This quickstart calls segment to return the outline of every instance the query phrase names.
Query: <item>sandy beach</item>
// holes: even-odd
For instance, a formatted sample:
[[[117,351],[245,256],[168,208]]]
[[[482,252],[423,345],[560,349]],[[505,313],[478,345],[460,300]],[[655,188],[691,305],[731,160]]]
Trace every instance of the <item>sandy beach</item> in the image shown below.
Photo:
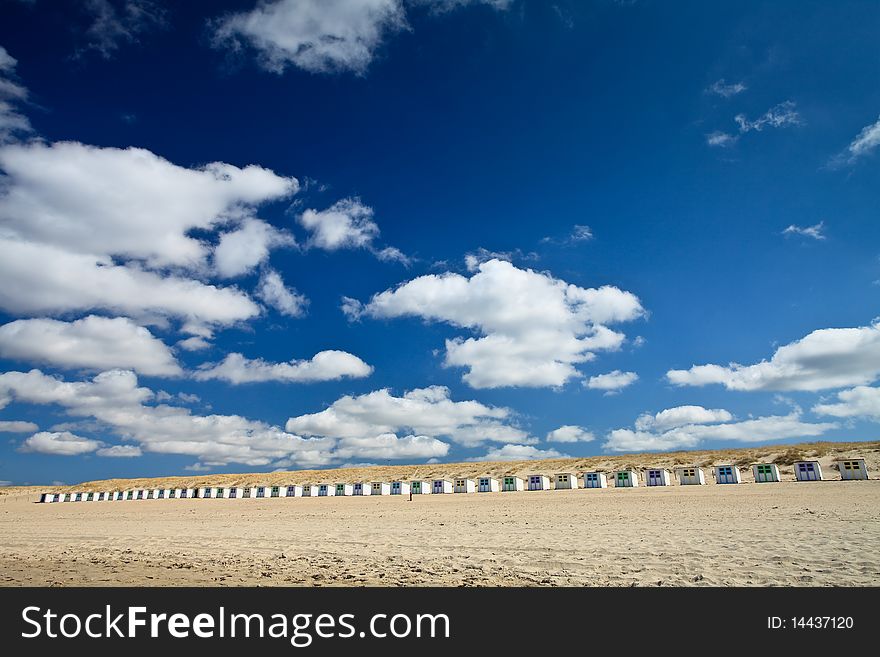
[[[10,491],[0,499],[0,583],[5,586],[144,585],[303,585],[582,586],[770,586],[880,585],[880,480],[727,485],[428,496],[365,498],[309,498],[262,500],[190,500],[95,503],[37,504],[32,490]]]

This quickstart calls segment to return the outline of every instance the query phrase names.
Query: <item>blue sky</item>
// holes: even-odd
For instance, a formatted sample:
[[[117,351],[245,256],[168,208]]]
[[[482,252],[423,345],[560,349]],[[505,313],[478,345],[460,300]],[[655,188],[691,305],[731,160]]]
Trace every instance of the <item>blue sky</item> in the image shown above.
[[[876,51],[880,7],[870,2],[735,3],[496,0],[290,0],[174,3],[98,0],[89,3],[7,0],[0,10],[0,482],[25,483],[168,474],[599,454],[816,440],[873,439],[880,419],[880,221],[880,59]]]

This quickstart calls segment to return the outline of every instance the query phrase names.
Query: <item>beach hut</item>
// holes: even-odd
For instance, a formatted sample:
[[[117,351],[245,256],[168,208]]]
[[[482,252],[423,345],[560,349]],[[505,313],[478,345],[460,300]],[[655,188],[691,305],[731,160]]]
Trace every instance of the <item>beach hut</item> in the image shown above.
[[[40,503],[50,503],[53,501],[54,495],[50,493],[43,492],[40,496]]]
[[[502,482],[502,492],[510,492],[523,491],[525,488],[525,483],[523,479],[517,476],[508,475],[503,477]]]
[[[314,484],[310,485],[303,485],[303,496],[316,497],[319,495],[319,486]]]
[[[245,499],[253,499],[255,494],[254,488],[246,486],[241,488],[240,498]]]
[[[576,474],[572,473],[559,473],[555,475],[555,489],[578,489],[578,478]]]
[[[111,493],[112,499],[113,501],[117,501],[122,500],[124,495],[123,491],[115,491]]]
[[[453,489],[454,493],[471,493],[476,492],[476,485],[474,480],[465,478],[456,478],[454,481],[454,487]]]
[[[214,488],[214,493],[213,497],[217,499],[224,499],[228,498],[228,493],[229,489],[224,487]]]
[[[449,480],[442,479],[432,480],[432,494],[440,494],[453,493],[453,482]]]
[[[583,474],[584,488],[607,488],[607,478],[605,474],[601,472],[587,472]]]
[[[390,484],[385,482],[371,482],[371,495],[390,495]]]
[[[288,485],[285,489],[285,497],[303,497],[303,486],[299,485]]]
[[[548,476],[537,474],[539,475],[529,475],[528,482],[528,491],[543,490],[550,490],[550,480]]]
[[[734,465],[719,465],[714,468],[716,484],[736,484],[741,483],[741,476],[738,468]]]
[[[179,489],[173,488],[169,488],[171,489],[166,489],[166,495],[167,499],[177,499],[179,496]]]
[[[136,492],[135,499],[138,500],[145,500],[147,496],[147,491],[144,489],[138,489]]]
[[[267,496],[267,488],[264,486],[258,486],[252,489],[252,494],[253,498],[257,499],[266,498]]]
[[[165,499],[165,489],[154,489],[153,492],[153,499]]]
[[[353,485],[353,490],[352,494],[355,496],[366,496],[371,494],[371,486],[369,482],[359,482],[354,484]]]
[[[634,470],[622,470],[614,472],[614,477],[615,487],[639,487],[639,474]]]
[[[335,496],[336,492],[335,485],[331,484],[318,484],[318,496]]]
[[[752,466],[754,478],[756,483],[773,482],[780,482],[780,476],[778,468],[775,464],[769,463],[763,463],[761,464],[755,464]]]
[[[500,490],[499,480],[491,477],[480,477],[477,481],[477,492],[499,492]]]
[[[793,464],[796,478],[797,481],[819,481],[823,479],[820,465],[818,461],[798,461]]]
[[[865,480],[869,479],[866,463],[864,459],[848,459],[837,461],[841,480]]]
[[[197,489],[193,488],[181,488],[180,491],[180,499],[191,499],[197,497]]]
[[[410,495],[410,485],[408,482],[400,481],[393,481],[391,484],[390,495]]]
[[[336,496],[351,496],[353,493],[353,485],[346,483],[337,483],[335,486],[335,492]]]
[[[227,499],[239,499],[241,496],[241,488],[237,487],[228,487],[226,490],[226,495]]]
[[[214,497],[214,489],[211,487],[202,487],[200,493],[200,497],[203,499],[210,499]]]
[[[100,491],[96,493],[95,494],[95,501],[105,501],[106,499],[106,493],[101,491]]]
[[[412,494],[432,494],[432,489],[431,482],[429,481],[415,480],[410,483],[410,489]]]
[[[678,470],[680,485],[705,485],[705,477],[702,469],[694,466],[695,467],[683,467]]]
[[[670,472],[665,469],[648,469],[645,476],[646,486],[670,486],[671,484]]]

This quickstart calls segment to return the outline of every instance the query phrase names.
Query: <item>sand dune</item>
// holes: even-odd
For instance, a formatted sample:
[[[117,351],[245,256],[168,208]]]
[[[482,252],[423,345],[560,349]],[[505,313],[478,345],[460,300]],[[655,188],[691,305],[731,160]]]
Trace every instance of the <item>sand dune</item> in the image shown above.
[[[164,500],[114,503],[36,504],[38,488],[2,489],[0,506],[0,585],[305,585],[354,585],[533,586],[564,585],[657,586],[880,585],[880,480],[867,480],[645,488],[416,496],[412,503],[402,496],[246,500]],[[77,490],[181,485],[339,481],[558,471],[734,462],[744,467],[753,460],[775,460],[790,480],[792,459],[818,456],[833,479],[833,458],[863,456],[876,477],[880,452],[879,443],[815,443],[801,446],[510,463],[475,463],[100,482],[77,486]]]

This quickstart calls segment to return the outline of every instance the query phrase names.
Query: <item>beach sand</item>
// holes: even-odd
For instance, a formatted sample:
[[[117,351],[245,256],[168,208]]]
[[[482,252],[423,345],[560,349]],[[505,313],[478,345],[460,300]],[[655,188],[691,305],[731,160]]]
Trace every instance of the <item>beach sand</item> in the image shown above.
[[[768,586],[880,585],[880,480],[643,488],[415,496],[411,503],[406,497],[314,498],[251,500],[165,500],[129,502],[36,504],[36,490],[10,489],[0,499],[0,585],[146,585],[288,585],[597,586]]]

